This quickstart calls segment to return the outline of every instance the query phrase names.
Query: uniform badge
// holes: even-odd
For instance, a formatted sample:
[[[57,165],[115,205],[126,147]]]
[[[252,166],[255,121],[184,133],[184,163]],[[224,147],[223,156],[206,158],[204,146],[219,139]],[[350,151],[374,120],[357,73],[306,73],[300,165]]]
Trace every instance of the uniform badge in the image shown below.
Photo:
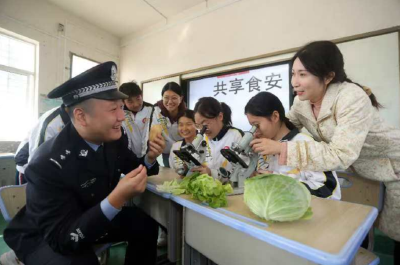
[[[84,157],[86,157],[88,153],[88,150],[81,150],[79,156]]]
[[[143,125],[144,124],[148,121],[148,118],[143,118],[142,121]]]
[[[66,155],[68,155],[72,152],[68,150],[67,150],[65,151]]]
[[[79,235],[75,233],[70,233],[71,239],[72,241],[77,242],[79,241]]]
[[[91,179],[87,181],[80,185],[82,189],[83,188],[86,188],[90,186],[94,183],[96,182],[96,178],[92,178],[94,179]]]
[[[60,155],[61,160],[65,160],[66,157],[64,155]]]
[[[86,238],[85,237],[79,228],[77,229],[76,230],[77,233],[70,233],[71,239],[72,241],[77,242],[78,242],[80,238],[82,239]]]
[[[114,64],[111,68],[111,79],[114,81],[116,81],[117,77],[117,70]]]

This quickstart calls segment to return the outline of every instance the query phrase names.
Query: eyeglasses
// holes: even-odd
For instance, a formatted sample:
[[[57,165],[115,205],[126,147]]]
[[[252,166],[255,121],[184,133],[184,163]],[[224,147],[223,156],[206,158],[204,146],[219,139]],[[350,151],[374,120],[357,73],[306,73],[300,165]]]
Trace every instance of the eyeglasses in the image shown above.
[[[205,127],[209,127],[209,126],[212,122],[213,121],[217,119],[217,117],[215,118],[205,120],[201,123],[195,123],[195,127],[197,130],[201,130]]]
[[[163,97],[163,101],[166,102],[170,101],[173,102],[178,102],[179,101],[179,97],[170,97],[172,98],[167,97]]]
[[[203,127],[207,126],[208,128],[208,125],[206,124],[202,125],[204,124],[201,124],[195,123],[195,128],[198,130],[202,130],[203,128]]]

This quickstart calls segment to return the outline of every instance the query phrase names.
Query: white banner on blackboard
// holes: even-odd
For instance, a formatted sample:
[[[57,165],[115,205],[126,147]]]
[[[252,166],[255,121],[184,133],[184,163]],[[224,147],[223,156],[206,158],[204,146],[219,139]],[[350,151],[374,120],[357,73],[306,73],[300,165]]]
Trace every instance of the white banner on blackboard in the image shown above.
[[[279,65],[269,66],[256,69],[243,71],[212,77],[208,77],[200,79],[189,81],[189,106],[192,110],[200,97],[215,97],[219,102],[224,102],[229,105],[232,111],[232,118],[233,126],[241,129],[245,131],[250,130],[250,126],[244,113],[245,106],[249,100],[259,92],[266,91],[273,93],[280,99],[285,109],[285,113],[289,111],[290,103],[290,88],[289,83],[290,79],[289,70],[289,63]]]

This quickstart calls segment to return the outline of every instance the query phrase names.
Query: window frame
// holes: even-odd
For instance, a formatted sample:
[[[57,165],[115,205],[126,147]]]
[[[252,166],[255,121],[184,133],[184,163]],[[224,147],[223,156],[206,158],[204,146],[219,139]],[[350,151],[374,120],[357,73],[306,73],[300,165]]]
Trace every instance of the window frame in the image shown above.
[[[0,34],[8,38],[23,42],[30,44],[34,46],[33,57],[33,71],[30,71],[2,64],[0,64],[0,70],[9,73],[25,76],[27,77],[27,88],[26,95],[24,103],[27,109],[28,113],[26,121],[27,127],[28,132],[35,119],[37,119],[38,111],[38,107],[39,103],[37,102],[38,94],[39,64],[39,42],[29,38],[16,33],[12,32],[0,27]],[[0,141],[19,141],[24,139],[16,140],[18,139],[8,139],[8,135],[0,135]]]
[[[75,56],[89,61],[99,64],[101,64],[101,62],[99,62],[90,58],[76,54],[77,53],[70,52],[70,57],[69,78],[72,78],[73,64],[74,55]]]

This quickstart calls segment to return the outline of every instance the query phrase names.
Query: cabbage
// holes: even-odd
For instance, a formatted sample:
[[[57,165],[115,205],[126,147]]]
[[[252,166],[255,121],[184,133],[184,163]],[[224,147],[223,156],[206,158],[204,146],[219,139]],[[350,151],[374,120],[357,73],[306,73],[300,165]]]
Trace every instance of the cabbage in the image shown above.
[[[265,174],[246,179],[244,189],[244,200],[246,204],[254,214],[266,220],[273,221],[293,221],[301,219],[306,220],[312,218],[312,211],[310,206],[311,198],[311,194],[305,186],[297,180],[285,175],[269,174]]]

